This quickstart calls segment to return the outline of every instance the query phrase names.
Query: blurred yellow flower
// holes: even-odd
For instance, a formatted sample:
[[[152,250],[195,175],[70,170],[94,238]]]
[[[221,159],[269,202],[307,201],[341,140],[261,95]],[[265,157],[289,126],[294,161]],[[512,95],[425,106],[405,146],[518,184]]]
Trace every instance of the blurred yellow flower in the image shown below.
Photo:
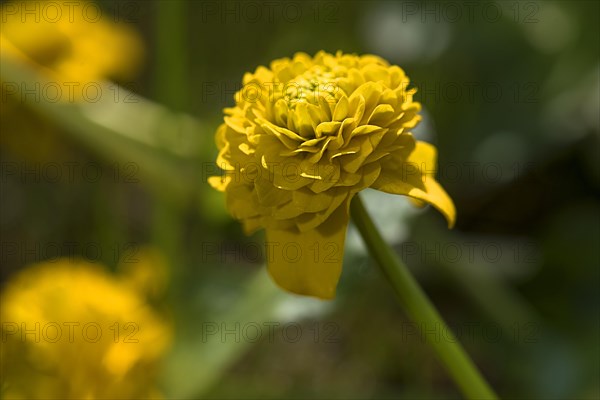
[[[48,161],[63,157],[64,150],[55,126],[42,116],[35,115],[26,107],[25,100],[34,101],[64,102],[96,101],[102,96],[116,97],[117,89],[100,86],[106,80],[128,81],[134,78],[142,65],[144,49],[140,36],[129,26],[113,22],[102,14],[98,14],[99,6],[87,1],[14,1],[3,3],[0,12],[0,56],[20,63],[25,67],[33,68],[47,79],[47,83],[37,86],[20,82],[9,81],[0,73],[2,104],[0,108],[1,126],[0,144],[11,151],[33,161]]]
[[[171,341],[171,327],[147,303],[143,295],[137,291],[126,281],[109,274],[100,266],[82,261],[65,260],[43,263],[24,269],[9,281],[0,296],[2,305],[0,316],[2,327],[1,365],[2,371],[1,393],[4,399],[112,399],[155,398],[160,396],[156,383],[160,361]]]
[[[409,81],[402,69],[374,55],[357,56],[339,52],[334,55],[322,51],[311,57],[304,53],[273,61],[268,68],[262,66],[244,76],[242,89],[237,93],[235,107],[225,109],[224,122],[215,134],[219,151],[217,165],[225,171],[224,176],[208,179],[212,186],[226,193],[227,206],[234,218],[241,220],[248,234],[262,227],[266,229],[268,268],[275,281],[290,292],[332,299],[340,275],[344,242],[349,216],[349,202],[357,192],[367,188],[408,196],[420,203],[429,203],[444,214],[450,226],[454,224],[455,212],[453,202],[434,178],[436,166],[436,150],[432,145],[415,140],[409,131],[420,121],[420,104],[412,100],[415,89],[408,89]]]
[[[62,82],[75,86],[106,79],[130,79],[136,74],[141,64],[143,53],[143,46],[139,35],[125,24],[114,23],[102,15],[90,17],[88,9],[100,10],[99,6],[87,1],[49,1],[38,1],[10,2],[3,4],[1,11],[0,43],[3,57],[11,57],[27,63],[41,70]],[[80,94],[81,88],[74,93]],[[52,11],[43,11],[52,7]]]

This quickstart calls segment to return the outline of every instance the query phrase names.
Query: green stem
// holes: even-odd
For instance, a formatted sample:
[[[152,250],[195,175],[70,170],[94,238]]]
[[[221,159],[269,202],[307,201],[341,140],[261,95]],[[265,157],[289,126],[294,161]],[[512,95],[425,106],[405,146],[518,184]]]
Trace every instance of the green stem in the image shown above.
[[[359,196],[357,194],[351,202],[351,212],[352,218],[369,250],[392,285],[400,301],[413,321],[423,332],[434,333],[432,341],[427,334],[428,342],[432,347],[443,364],[467,399],[497,399],[496,395],[476,368],[474,364],[409,271],[392,250],[384,241],[368,214]]]

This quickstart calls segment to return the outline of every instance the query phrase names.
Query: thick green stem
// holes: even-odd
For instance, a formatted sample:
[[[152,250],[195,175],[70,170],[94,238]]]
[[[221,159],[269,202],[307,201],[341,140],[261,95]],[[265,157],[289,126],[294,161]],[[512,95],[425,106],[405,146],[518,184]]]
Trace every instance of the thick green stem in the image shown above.
[[[407,268],[384,241],[368,214],[359,196],[357,194],[351,202],[351,212],[352,218],[369,250],[392,285],[400,301],[413,321],[421,330],[429,343],[466,398],[471,399],[496,399],[497,397],[453,334]]]

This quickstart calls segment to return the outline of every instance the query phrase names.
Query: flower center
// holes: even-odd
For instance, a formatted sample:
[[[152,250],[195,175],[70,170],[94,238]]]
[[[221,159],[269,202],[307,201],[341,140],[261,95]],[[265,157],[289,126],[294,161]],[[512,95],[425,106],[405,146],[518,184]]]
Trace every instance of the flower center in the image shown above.
[[[326,101],[335,102],[337,89],[335,74],[328,68],[321,66],[315,66],[301,75],[286,83],[283,95],[290,109],[294,109],[298,103],[303,102],[315,105],[319,105],[319,98],[323,98]]]

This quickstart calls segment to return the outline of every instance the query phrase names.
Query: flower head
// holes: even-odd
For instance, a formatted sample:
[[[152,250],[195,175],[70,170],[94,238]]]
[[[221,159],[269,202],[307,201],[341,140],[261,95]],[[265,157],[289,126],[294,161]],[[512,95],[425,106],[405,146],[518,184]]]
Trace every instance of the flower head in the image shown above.
[[[127,280],[111,275],[94,263],[61,259],[28,267],[9,280],[1,294],[2,345],[0,349],[2,374],[0,385],[3,398],[33,399],[134,398],[160,397],[156,384],[160,362],[171,340],[171,327],[150,307],[142,294]]]
[[[279,285],[292,292],[326,298],[333,298],[341,270],[343,245],[348,222],[350,201],[356,193],[366,188],[372,188],[395,194],[407,195],[418,201],[431,204],[445,215],[450,226],[454,223],[455,211],[451,200],[435,179],[436,149],[427,143],[416,141],[409,131],[419,122],[420,103],[413,101],[414,89],[408,89],[409,81],[402,69],[374,55],[357,56],[339,52],[334,55],[319,51],[313,58],[304,53],[273,61],[268,68],[262,66],[244,76],[242,89],[236,95],[236,107],[225,109],[225,117],[215,136],[219,151],[217,163],[225,172],[222,177],[211,178],[209,182],[217,189],[225,192],[227,205],[233,217],[242,221],[247,233],[265,227],[270,248],[267,261],[270,273]]]

